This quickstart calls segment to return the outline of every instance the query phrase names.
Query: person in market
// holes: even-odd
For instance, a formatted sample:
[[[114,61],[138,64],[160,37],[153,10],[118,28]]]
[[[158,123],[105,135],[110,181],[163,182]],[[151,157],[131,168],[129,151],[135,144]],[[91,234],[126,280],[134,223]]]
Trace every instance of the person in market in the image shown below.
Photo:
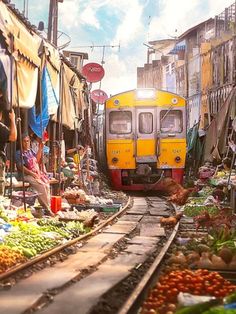
[[[45,210],[45,214],[51,216],[55,215],[50,211],[50,188],[49,179],[44,169],[40,170],[40,160],[42,156],[43,142],[38,147],[38,151],[36,154],[31,147],[31,142],[28,133],[24,133],[22,136],[22,159],[21,158],[21,152],[19,149],[16,153],[16,164],[19,171],[24,170],[24,177],[26,181],[30,183],[30,184],[35,190],[38,194],[38,198],[39,202]],[[22,164],[22,160],[23,158],[23,166]]]
[[[37,156],[38,153],[38,157],[40,169],[46,172],[46,168],[45,165],[48,161],[49,149],[49,147],[44,144],[49,140],[48,135],[48,134],[46,130],[43,133],[42,139],[41,137],[40,137],[32,131],[30,132],[29,137],[30,135],[31,147],[32,149]]]
[[[230,171],[231,167],[231,159],[227,157],[226,157],[222,160],[222,164],[224,171]]]
[[[71,155],[74,154],[73,157],[74,161],[77,162],[78,162],[84,158],[86,150],[85,149],[82,145],[78,145],[77,147],[68,149],[67,148],[66,153],[67,155]]]
[[[3,107],[4,109],[4,101],[0,91],[0,195],[3,196],[5,191],[5,178],[6,158],[5,150],[8,142],[15,142],[17,138],[17,130],[15,120],[15,114],[13,108],[9,113],[9,117],[10,125],[8,126],[4,123],[3,122],[3,117],[4,113],[2,109]]]

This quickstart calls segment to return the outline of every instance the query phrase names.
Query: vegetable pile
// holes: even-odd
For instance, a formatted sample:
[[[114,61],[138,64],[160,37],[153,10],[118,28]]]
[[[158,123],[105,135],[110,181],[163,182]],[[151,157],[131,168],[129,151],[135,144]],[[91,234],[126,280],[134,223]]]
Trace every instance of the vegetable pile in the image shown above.
[[[190,217],[194,217],[201,214],[205,212],[207,212],[212,215],[214,215],[218,214],[219,210],[215,205],[198,205],[186,204],[184,207],[184,213],[185,215]]]
[[[13,266],[26,261],[26,258],[20,250],[3,245],[1,245],[0,248],[0,273],[2,273],[6,271],[9,268],[13,267]]]
[[[72,221],[67,223],[53,219],[46,219],[44,218],[37,221],[29,223],[25,221],[16,221],[6,224],[0,222],[0,228],[2,231],[2,236],[0,244],[0,274],[6,271],[10,268],[18,264],[26,261],[26,260],[44,252],[62,243],[67,240],[77,237],[81,234],[89,232],[90,228],[84,226],[83,222],[78,222]]]
[[[236,290],[236,286],[232,284],[216,272],[210,272],[205,269],[200,269],[196,271],[186,270],[179,270],[173,271],[168,274],[164,275],[159,278],[159,281],[150,292],[148,297],[144,303],[142,309],[141,313],[144,314],[150,313],[167,314],[171,314],[175,312],[177,307],[177,297],[180,292],[190,293],[193,295],[198,295],[213,296],[217,298],[223,298],[231,293]],[[187,312],[192,314],[196,312],[194,312]]]

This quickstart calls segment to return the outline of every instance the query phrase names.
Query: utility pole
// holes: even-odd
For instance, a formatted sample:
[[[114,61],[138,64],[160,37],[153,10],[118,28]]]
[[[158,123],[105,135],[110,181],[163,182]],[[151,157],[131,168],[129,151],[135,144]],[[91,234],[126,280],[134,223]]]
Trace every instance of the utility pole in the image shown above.
[[[28,18],[28,0],[24,0],[24,8],[23,13],[26,18]]]
[[[58,2],[62,4],[64,0],[50,0],[49,10],[48,27],[48,40],[56,46],[57,46],[57,41],[58,23]]]

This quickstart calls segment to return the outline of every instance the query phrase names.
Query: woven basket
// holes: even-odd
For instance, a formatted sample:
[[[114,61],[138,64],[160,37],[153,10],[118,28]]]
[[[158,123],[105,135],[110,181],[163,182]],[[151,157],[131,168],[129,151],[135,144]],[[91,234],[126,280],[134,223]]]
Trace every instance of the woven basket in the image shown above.
[[[25,201],[28,205],[33,206],[38,195],[38,193],[34,192],[26,191],[25,194]],[[14,203],[21,203],[22,206],[24,200],[24,196],[23,191],[17,191],[12,193],[12,203],[14,206]]]

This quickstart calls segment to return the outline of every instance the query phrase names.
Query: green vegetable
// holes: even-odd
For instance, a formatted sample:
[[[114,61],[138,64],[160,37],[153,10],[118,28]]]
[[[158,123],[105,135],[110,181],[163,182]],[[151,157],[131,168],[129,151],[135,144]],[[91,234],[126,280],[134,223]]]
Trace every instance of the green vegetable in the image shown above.
[[[213,308],[212,308],[208,310],[203,312],[202,314],[235,314],[236,312],[236,310],[230,309],[225,309],[222,307],[215,307]]]
[[[34,257],[37,253],[35,249],[22,248],[24,249],[22,251],[25,257],[26,256],[28,258]]]
[[[224,299],[226,304],[227,304],[231,303],[236,302],[236,291],[234,292],[233,293],[229,295]]]
[[[184,307],[176,311],[176,314],[202,314],[207,310],[214,306],[218,305],[222,303],[222,300],[220,299],[214,299],[207,302],[202,303],[191,306]]]
[[[206,211],[211,215],[215,215],[218,214],[219,210],[218,209],[215,205],[191,205],[186,204],[184,207],[184,213],[186,216],[193,217],[200,215]]]

